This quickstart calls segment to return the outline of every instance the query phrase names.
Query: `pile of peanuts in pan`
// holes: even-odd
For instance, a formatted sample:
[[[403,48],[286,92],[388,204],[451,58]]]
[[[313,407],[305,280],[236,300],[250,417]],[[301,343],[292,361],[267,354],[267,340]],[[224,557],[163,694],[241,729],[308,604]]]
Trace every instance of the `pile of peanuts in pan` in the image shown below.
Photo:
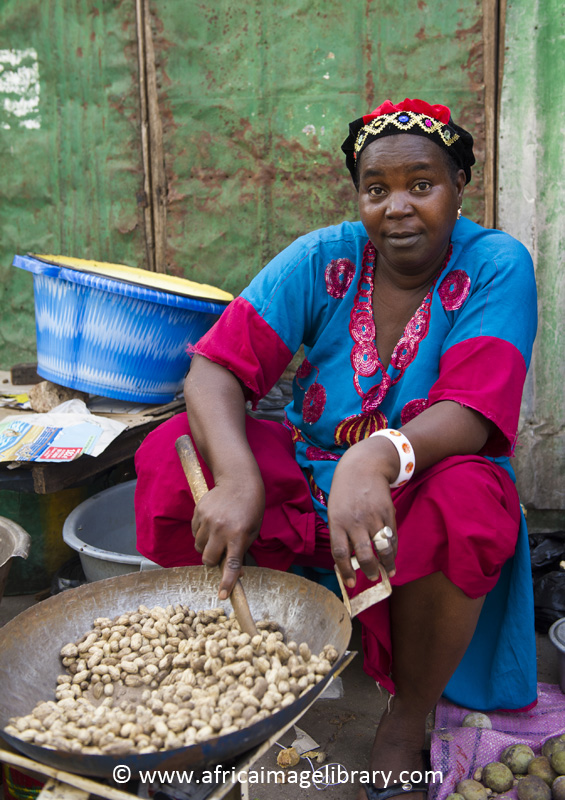
[[[143,754],[191,746],[211,738],[234,733],[265,718],[292,703],[327,674],[338,657],[337,649],[328,643],[318,655],[313,654],[306,643],[286,642],[276,622],[267,621],[257,622],[258,634],[252,638],[241,631],[233,614],[227,617],[222,608],[196,612],[183,605],[149,608],[141,604],[137,611],[116,617],[95,619],[91,630],[75,643],[65,644],[60,653],[66,672],[57,678],[56,700],[38,703],[30,714],[10,719],[6,732],[25,741],[51,749],[86,754]]]

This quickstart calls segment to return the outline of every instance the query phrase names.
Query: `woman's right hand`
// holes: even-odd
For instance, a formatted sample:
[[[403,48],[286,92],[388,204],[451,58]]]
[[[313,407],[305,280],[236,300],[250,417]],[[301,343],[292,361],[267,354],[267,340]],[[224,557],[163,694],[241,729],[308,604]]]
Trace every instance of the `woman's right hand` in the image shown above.
[[[214,487],[203,496],[196,506],[192,522],[196,550],[202,554],[203,563],[208,566],[217,566],[225,555],[226,559],[220,584],[219,600],[223,601],[229,596],[241,572],[245,553],[259,533],[265,508],[265,490],[259,468],[247,441],[246,430],[246,404],[243,385],[228,369],[195,354],[185,384],[185,397],[189,422],[195,445],[214,476]]]
[[[245,554],[259,533],[265,508],[265,491],[261,477],[252,479],[238,475],[236,479],[219,479],[217,484],[203,496],[196,506],[192,522],[192,528],[196,550],[202,554],[202,563],[208,566],[218,565],[225,556],[225,560],[218,598],[222,601],[228,597],[241,573]]]

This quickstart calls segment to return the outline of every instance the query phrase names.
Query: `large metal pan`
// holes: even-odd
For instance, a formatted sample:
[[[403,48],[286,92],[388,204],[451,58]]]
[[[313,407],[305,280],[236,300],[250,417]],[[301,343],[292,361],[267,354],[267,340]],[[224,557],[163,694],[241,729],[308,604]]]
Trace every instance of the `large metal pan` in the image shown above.
[[[30,549],[31,537],[23,528],[16,523],[4,517],[0,517],[0,600],[2,599],[11,563],[12,557],[20,557],[27,558]]]
[[[124,575],[99,581],[66,591],[28,609],[0,629],[0,733],[7,742],[26,755],[49,766],[84,775],[110,777],[115,766],[125,763],[136,777],[140,770],[202,768],[215,764],[226,764],[236,756],[261,743],[290,721],[320,693],[339,666],[350,639],[351,623],[345,607],[333,593],[323,587],[297,576],[268,569],[247,567],[242,580],[253,617],[257,621],[268,618],[277,621],[289,639],[307,642],[313,652],[319,652],[325,644],[332,643],[341,655],[330,673],[318,684],[289,706],[246,729],[185,748],[149,754],[121,756],[99,755],[80,755],[52,750],[22,741],[5,733],[3,729],[11,717],[25,715],[41,700],[53,699],[57,676],[64,671],[58,656],[63,644],[76,640],[91,628],[93,620],[98,617],[112,617],[134,610],[142,603],[148,607],[182,603],[196,610],[217,607],[217,570],[209,570],[204,567],[178,567]],[[231,604],[227,602],[223,604],[229,614]]]

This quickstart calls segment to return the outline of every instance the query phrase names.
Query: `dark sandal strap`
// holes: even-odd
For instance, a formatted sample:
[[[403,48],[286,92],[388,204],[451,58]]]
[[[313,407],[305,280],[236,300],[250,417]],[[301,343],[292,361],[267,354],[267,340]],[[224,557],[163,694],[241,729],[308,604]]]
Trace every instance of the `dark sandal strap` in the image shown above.
[[[392,797],[410,793],[419,792],[427,793],[429,787],[428,783],[422,781],[417,783],[411,783],[409,782],[392,784],[386,788],[376,788],[372,783],[362,784],[369,800],[387,800]]]

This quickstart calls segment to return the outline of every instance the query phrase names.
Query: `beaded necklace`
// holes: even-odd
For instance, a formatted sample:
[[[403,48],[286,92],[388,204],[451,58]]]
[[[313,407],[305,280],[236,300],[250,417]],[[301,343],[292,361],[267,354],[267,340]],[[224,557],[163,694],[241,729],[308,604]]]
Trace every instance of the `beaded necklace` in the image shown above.
[[[448,264],[452,251],[451,243],[445,258],[421,304],[407,324],[401,337],[395,347],[391,357],[390,365],[397,373],[393,378],[386,370],[379,356],[376,344],[376,329],[373,312],[372,301],[374,285],[374,272],[377,254],[374,245],[369,241],[365,247],[358,287],[350,317],[349,331],[354,342],[350,358],[354,374],[353,379],[356,391],[362,399],[362,413],[373,413],[382,402],[390,387],[400,380],[409,364],[415,359],[421,342],[428,333],[432,297],[438,278]],[[381,370],[382,380],[365,393],[360,384],[360,377],[371,377]]]

